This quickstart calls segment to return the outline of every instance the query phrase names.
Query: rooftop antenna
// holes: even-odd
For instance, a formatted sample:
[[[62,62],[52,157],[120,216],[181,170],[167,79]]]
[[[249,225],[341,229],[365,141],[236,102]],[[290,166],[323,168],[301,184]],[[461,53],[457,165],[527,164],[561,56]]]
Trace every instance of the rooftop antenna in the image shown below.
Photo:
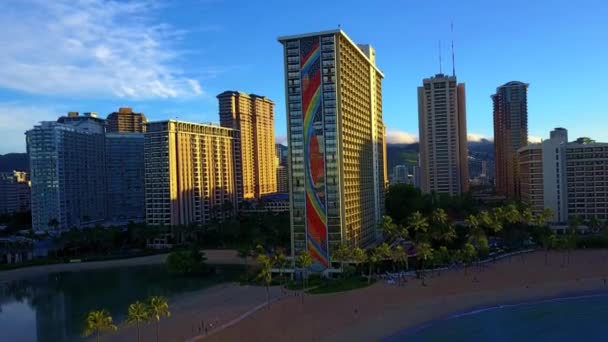
[[[454,38],[453,22],[451,22],[451,32],[452,38],[451,43],[452,55],[453,73],[454,78],[455,76],[455,59],[454,42]]]
[[[439,40],[438,44],[439,60],[439,74],[442,74],[442,64],[441,47],[441,41]]]

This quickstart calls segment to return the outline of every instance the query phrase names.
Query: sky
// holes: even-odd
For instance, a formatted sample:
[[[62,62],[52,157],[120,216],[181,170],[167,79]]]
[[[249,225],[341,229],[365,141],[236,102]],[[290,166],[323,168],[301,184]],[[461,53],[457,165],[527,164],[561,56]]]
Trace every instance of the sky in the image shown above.
[[[508,2],[484,0],[375,0],[309,1],[177,0],[168,1],[150,0],[117,1],[97,0],[5,0],[0,3],[0,154],[25,151],[24,132],[40,121],[53,120],[69,111],[96,112],[103,117],[123,105],[145,113],[150,120],[176,119],[205,123],[218,121],[216,95],[226,90],[239,90],[267,96],[275,102],[275,126],[277,141],[284,142],[286,133],[282,47],[276,40],[279,36],[341,28],[357,43],[369,43],[376,49],[378,66],[383,72],[383,113],[389,142],[413,142],[418,138],[417,89],[423,79],[439,72],[439,44],[441,40],[444,73],[452,70],[450,43],[453,36],[455,44],[457,78],[467,86],[467,125],[470,139],[493,138],[491,95],[499,85],[514,80],[528,83],[529,133],[532,141],[547,136],[552,127],[568,128],[570,137],[589,136],[599,141],[608,141],[608,86],[608,1],[514,0]],[[450,22],[454,23],[454,34],[450,33]]]

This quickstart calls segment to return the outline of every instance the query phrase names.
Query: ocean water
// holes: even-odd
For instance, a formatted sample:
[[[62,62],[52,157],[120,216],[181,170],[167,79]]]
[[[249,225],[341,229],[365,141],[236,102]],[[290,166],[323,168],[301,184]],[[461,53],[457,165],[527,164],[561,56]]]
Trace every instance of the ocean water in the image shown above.
[[[392,342],[399,341],[468,341],[575,341],[579,342],[594,341],[608,341],[608,294],[593,295],[573,297],[503,306],[477,310],[452,316],[445,319],[436,321],[421,327],[409,329],[383,340]]]

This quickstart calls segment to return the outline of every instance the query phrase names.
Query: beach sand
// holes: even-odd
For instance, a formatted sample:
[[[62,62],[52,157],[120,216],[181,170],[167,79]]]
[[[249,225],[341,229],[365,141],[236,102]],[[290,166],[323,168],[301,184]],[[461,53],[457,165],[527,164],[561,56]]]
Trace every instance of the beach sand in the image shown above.
[[[37,266],[28,267],[4,271],[0,271],[0,283],[29,277],[58,272],[87,270],[118,267],[131,266],[160,264],[165,263],[168,253],[148,256],[104,261],[58,264]],[[204,250],[208,264],[243,264],[243,259],[239,258],[235,250]],[[249,257],[249,265],[256,261]]]
[[[601,291],[608,291],[605,280],[608,275],[608,251],[601,250],[572,252],[568,262],[562,267],[563,261],[568,259],[566,252],[549,252],[548,264],[545,266],[545,252],[538,252],[508,258],[487,264],[481,268],[471,267],[465,276],[463,269],[429,274],[426,287],[422,286],[420,280],[412,278],[402,287],[380,283],[367,288],[343,293],[320,295],[306,295],[303,306],[298,298],[287,298],[275,303],[268,309],[259,310],[232,326],[199,340],[206,341],[367,341],[380,339],[433,320],[444,318],[452,314],[476,308]]]

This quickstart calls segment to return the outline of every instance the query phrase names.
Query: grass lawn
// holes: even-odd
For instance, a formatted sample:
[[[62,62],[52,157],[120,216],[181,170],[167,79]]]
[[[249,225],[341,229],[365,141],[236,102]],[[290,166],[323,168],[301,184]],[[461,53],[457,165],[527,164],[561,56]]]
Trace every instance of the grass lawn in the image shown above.
[[[311,289],[306,292],[312,294],[319,294],[339,292],[347,291],[366,287],[374,283],[374,281],[368,284],[367,278],[357,276],[343,279],[330,280],[323,282],[317,287]]]

